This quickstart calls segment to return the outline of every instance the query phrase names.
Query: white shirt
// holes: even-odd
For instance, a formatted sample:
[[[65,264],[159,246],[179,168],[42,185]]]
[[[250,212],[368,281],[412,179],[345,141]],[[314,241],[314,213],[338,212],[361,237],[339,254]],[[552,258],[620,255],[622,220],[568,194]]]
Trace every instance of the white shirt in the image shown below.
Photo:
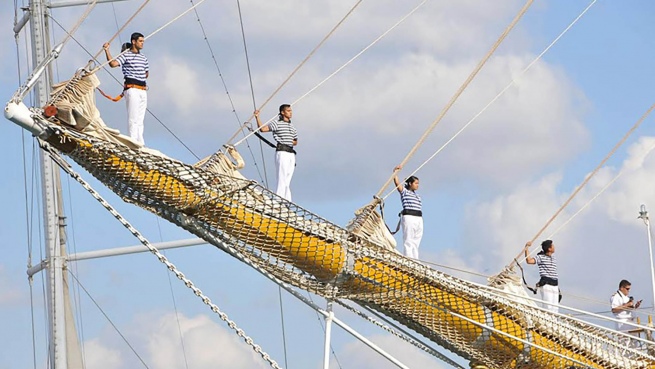
[[[629,302],[629,297],[625,295],[619,291],[615,292],[610,299],[612,309],[616,308],[620,306]],[[622,322],[632,321],[633,319],[632,310],[622,310],[618,313],[614,313],[614,317]],[[617,323],[617,329],[621,330],[624,323]],[[631,329],[632,327],[626,325],[623,330]]]

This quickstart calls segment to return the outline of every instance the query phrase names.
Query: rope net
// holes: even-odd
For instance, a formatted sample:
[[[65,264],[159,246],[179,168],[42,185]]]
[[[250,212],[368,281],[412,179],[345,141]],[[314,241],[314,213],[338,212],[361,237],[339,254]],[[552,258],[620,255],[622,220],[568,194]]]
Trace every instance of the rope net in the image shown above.
[[[332,300],[347,299],[392,318],[465,359],[492,368],[568,369],[573,368],[655,368],[655,346],[649,341],[634,341],[639,345],[626,345],[624,335],[610,329],[590,324],[572,317],[547,312],[530,300],[516,278],[506,278],[502,289],[483,286],[437,271],[399,254],[379,237],[367,238],[372,232],[353,233],[291,202],[284,200],[254,181],[245,178],[237,172],[243,163],[235,149],[229,147],[194,165],[186,164],[135,144],[114,132],[106,133],[94,103],[95,76],[87,75],[67,84],[49,104],[68,108],[60,110],[62,117],[84,112],[87,125],[71,125],[57,114],[46,118],[39,109],[33,109],[36,119],[53,133],[46,141],[71,158],[125,201],[144,208],[217,246],[221,242],[231,246],[253,264],[286,283]]]

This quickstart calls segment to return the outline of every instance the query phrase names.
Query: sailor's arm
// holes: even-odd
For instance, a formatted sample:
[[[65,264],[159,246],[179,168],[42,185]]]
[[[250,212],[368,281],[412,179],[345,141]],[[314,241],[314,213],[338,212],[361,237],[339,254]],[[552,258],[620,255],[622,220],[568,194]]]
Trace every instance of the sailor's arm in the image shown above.
[[[402,193],[402,189],[403,189],[398,177],[397,172],[402,169],[402,166],[399,165],[394,168],[394,178],[393,178],[395,186],[399,193]]]
[[[532,257],[530,257],[528,252],[529,248],[532,244],[532,243],[533,242],[529,241],[527,242],[526,242],[524,250],[526,263],[529,264],[534,264],[536,263],[536,259]]]
[[[623,311],[628,310],[632,310],[634,307],[632,300],[622,304],[615,307],[612,307],[611,311],[613,312],[611,313],[617,314]]]
[[[261,132],[269,132],[270,130],[271,129],[267,126],[262,126],[262,124],[259,116],[260,112],[259,110],[255,110],[254,112],[254,116],[256,120],[257,125]]]
[[[109,43],[104,43],[103,46],[108,63],[110,67],[115,68],[113,67],[117,67],[120,65],[117,61],[112,58],[109,49]]]

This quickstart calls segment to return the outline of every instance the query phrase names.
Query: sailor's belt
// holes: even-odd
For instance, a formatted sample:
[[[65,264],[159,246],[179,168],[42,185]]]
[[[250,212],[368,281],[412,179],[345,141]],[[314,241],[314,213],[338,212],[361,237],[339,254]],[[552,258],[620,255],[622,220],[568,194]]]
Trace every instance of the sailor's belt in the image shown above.
[[[125,84],[124,86],[124,90],[131,89],[129,88],[134,88],[142,90],[147,90],[147,86],[143,85],[133,84]]]
[[[280,143],[277,143],[276,150],[277,151],[282,151],[291,153],[296,154],[296,152],[292,146]]]
[[[408,215],[422,217],[422,211],[418,210],[408,209],[403,209],[400,214],[401,215]]]

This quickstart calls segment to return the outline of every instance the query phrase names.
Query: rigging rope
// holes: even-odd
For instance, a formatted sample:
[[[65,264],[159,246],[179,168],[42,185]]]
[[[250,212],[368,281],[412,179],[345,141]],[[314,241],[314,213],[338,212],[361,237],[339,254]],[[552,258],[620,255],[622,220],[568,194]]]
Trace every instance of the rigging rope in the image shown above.
[[[118,38],[120,34],[132,21],[144,8],[149,2],[151,0],[145,0],[140,6],[124,24],[117,31],[107,42],[110,44],[117,36]],[[99,55],[103,52],[103,48],[101,47],[99,51],[92,57],[95,61]],[[114,11],[114,18],[116,22],[117,27],[118,25],[116,18],[115,9]],[[113,4],[112,2],[112,6],[113,8]]]
[[[180,139],[178,135],[173,132],[165,123],[148,108],[146,110],[157,122],[179,142],[187,151],[197,159],[200,160],[200,157],[187,145]],[[85,47],[73,36],[71,36],[72,40],[90,56],[93,57],[89,50]],[[56,18],[50,17],[55,23],[58,26],[65,32],[67,31]],[[113,74],[109,73],[112,78],[120,85],[123,85]],[[91,118],[85,115],[87,119]],[[73,79],[69,80],[69,84],[70,83]],[[55,98],[60,95],[56,95]],[[84,115],[82,112],[79,113]]]
[[[325,78],[311,89],[290,104],[293,106],[302,100],[311,93],[317,89],[334,76],[350,64],[367,50],[373,46],[404,21],[415,12],[428,1],[424,0],[419,3],[419,4],[382,34],[336,70]],[[233,145],[237,146],[247,138],[254,134],[254,131],[244,138]],[[267,121],[262,126],[267,125],[278,116],[276,115]],[[259,131],[259,127],[255,132]]]
[[[332,29],[319,43],[296,67],[291,73],[282,83],[263,103],[258,110],[262,110],[270,101],[286,84],[296,73],[314,54],[328,39],[339,27],[352,13],[361,3],[364,0],[358,0],[357,2],[347,13]],[[241,130],[239,130],[228,140],[228,145],[234,140]],[[251,114],[248,120],[249,121],[253,118],[254,114]]]
[[[153,245],[141,233],[95,190],[76,172],[68,162],[64,160],[56,150],[46,142],[39,140],[42,148],[50,157],[52,160],[81,185],[86,190],[128,230],[179,279],[215,313],[240,337],[273,368],[277,369],[281,369],[277,363],[258,345],[240,328],[207,296],[190,280]]]
[[[450,100],[437,117],[423,134],[414,146],[401,162],[399,166],[403,167],[414,154],[427,138],[441,120],[454,104],[459,97],[493,54],[505,38],[531,6],[534,0],[528,0],[523,7],[504,31],[488,52],[478,64]],[[379,198],[395,176],[398,170],[394,170],[394,171],[375,196]]]
[[[531,243],[535,241],[555,219],[569,204],[573,199],[577,195],[602,167],[613,155],[617,150],[643,122],[655,108],[655,104],[653,104],[639,119],[606,156],[575,190],[560,207],[534,236],[531,240]],[[505,267],[505,271],[510,272],[513,270],[513,264],[518,263],[518,259],[523,255],[523,250]]]
[[[416,169],[411,173],[410,173],[408,177],[414,175],[420,170],[456,138],[472,123],[492,105],[511,87],[516,84],[517,80],[523,76],[538,61],[576,24],[597,1],[598,0],[594,0],[556,37],[537,57],[536,57],[514,78],[486,105],[474,116],[458,131],[436,151]],[[383,200],[396,191],[395,187],[387,193],[383,198]]]
[[[109,323],[116,332],[126,344],[143,365],[144,367],[149,368],[143,359],[125,336],[115,324],[111,318],[107,314],[93,297],[90,293],[82,284],[74,273],[69,269],[69,273],[73,278],[77,284],[86,294],[96,307]]]

